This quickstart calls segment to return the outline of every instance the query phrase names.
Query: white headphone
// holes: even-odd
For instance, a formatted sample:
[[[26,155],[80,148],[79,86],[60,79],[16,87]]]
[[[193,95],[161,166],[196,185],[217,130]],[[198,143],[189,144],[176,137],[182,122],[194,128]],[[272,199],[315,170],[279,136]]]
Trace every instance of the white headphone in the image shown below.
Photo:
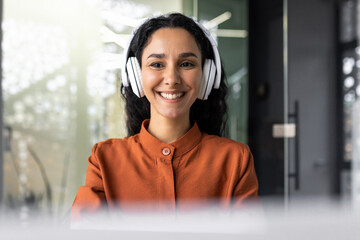
[[[221,64],[220,57],[215,40],[212,37],[210,33],[204,26],[199,23],[195,21],[197,24],[203,31],[205,35],[210,42],[214,53],[214,61],[211,59],[205,59],[203,70],[203,75],[201,87],[199,93],[198,98],[202,100],[206,100],[211,92],[212,88],[218,89],[220,85],[221,77]],[[139,98],[144,96],[141,71],[140,65],[136,57],[129,57],[130,45],[135,34],[138,28],[133,31],[126,48],[124,50],[124,59],[122,69],[122,82],[123,86],[128,87],[130,84],[133,91]]]

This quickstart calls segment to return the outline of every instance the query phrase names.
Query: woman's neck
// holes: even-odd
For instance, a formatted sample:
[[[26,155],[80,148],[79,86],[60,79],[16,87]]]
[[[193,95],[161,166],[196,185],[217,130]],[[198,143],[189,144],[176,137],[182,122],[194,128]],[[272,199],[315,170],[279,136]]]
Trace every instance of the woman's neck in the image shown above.
[[[191,128],[189,117],[188,117],[184,119],[169,119],[158,115],[155,117],[151,117],[150,120],[148,128],[148,132],[161,141],[166,143],[170,143],[175,141],[185,135],[187,131]]]

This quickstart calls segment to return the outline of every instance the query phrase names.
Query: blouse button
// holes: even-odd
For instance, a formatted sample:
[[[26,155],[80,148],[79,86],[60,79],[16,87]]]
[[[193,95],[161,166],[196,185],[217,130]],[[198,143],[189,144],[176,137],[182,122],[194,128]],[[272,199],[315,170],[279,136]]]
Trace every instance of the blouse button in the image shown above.
[[[163,148],[162,150],[162,154],[166,156],[170,154],[171,150],[168,148]]]

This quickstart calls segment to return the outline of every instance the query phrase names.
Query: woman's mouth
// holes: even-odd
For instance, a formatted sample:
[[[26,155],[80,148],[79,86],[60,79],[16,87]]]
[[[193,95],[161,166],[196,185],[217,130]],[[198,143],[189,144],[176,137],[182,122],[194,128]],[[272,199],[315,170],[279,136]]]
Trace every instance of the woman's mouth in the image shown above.
[[[163,98],[171,100],[178,99],[182,97],[182,95],[183,97],[185,93],[184,92],[176,93],[168,93],[160,92],[160,94]]]

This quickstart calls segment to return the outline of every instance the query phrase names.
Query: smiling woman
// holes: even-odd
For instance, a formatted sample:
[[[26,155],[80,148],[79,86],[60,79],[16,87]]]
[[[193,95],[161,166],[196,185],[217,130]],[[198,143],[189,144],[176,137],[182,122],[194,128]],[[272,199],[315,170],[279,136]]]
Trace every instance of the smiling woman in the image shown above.
[[[231,202],[236,206],[242,206],[243,200],[257,196],[258,185],[252,156],[248,147],[241,143],[222,137],[226,120],[226,105],[225,98],[227,89],[218,51],[215,42],[205,28],[191,19],[181,14],[170,14],[148,20],[135,31],[129,46],[123,71],[123,82],[122,91],[126,102],[128,137],[121,139],[110,139],[96,144],[89,159],[89,164],[85,185],[80,187],[72,208],[72,219],[81,218],[82,212],[97,211],[104,203],[110,208],[121,208],[130,203],[142,203],[150,201],[155,209],[166,207],[172,209],[176,207],[180,208],[183,200],[189,201],[218,200],[230,207]]]
[[[190,33],[181,28],[162,28],[154,32],[143,52],[142,59],[142,74],[144,93],[150,104],[150,121],[148,131],[157,138],[165,142],[169,143],[176,140],[187,132],[190,128],[190,109],[199,94],[202,75],[201,56],[201,52],[194,38]],[[173,131],[162,133],[162,129],[157,126],[169,126],[169,129],[176,129],[177,133]]]

